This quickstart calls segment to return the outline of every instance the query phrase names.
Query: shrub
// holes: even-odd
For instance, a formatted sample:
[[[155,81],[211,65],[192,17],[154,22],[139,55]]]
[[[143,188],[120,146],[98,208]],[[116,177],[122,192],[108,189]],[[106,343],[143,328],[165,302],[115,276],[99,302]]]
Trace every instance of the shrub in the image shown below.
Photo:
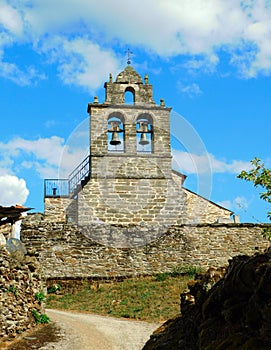
[[[41,303],[45,298],[45,295],[43,291],[35,293],[34,298],[35,296],[35,300],[37,300]]]
[[[46,324],[50,322],[50,318],[46,314],[42,314],[35,309],[33,309],[32,312],[33,316],[35,320],[36,324]]]

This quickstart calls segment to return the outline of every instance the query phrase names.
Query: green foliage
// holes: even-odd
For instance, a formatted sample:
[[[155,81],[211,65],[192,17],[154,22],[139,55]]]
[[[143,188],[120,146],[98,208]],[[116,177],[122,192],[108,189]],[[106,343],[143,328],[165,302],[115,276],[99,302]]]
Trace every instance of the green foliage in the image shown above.
[[[32,312],[33,316],[35,320],[36,324],[48,324],[50,322],[50,318],[46,314],[42,314],[35,309],[33,309]]]
[[[61,285],[59,284],[57,284],[53,286],[48,288],[47,291],[48,294],[52,293],[56,293],[54,292],[61,290]]]
[[[271,229],[269,228],[264,228],[262,233],[263,237],[269,240],[270,242],[271,240]]]
[[[45,295],[43,291],[35,293],[34,298],[35,296],[35,300],[37,300],[41,303],[45,298]]]
[[[170,275],[170,273],[169,272],[165,272],[163,273],[157,273],[154,278],[155,278],[156,281],[165,281]]]
[[[186,275],[182,275],[173,277],[168,273],[145,277],[139,277],[132,279],[128,279],[118,282],[103,283],[98,290],[86,288],[73,294],[66,294],[62,295],[52,294],[48,297],[46,306],[50,308],[86,311],[102,315],[109,315],[117,317],[133,318],[153,322],[161,322],[174,317],[179,313],[180,307],[180,295],[187,287],[187,282],[191,279]]]
[[[251,162],[251,163],[253,167],[250,171],[245,171],[243,170],[237,177],[244,180],[248,181],[253,182],[255,187],[261,187],[264,191],[260,193],[260,198],[267,202],[271,203],[271,170],[266,168],[263,163],[260,159],[255,157]],[[271,212],[268,212],[267,215],[270,220],[271,220]]]
[[[171,274],[171,276],[176,277],[174,276],[182,275],[186,275],[190,278],[194,278],[196,275],[201,273],[204,271],[203,268],[197,266],[187,265],[182,265],[175,267],[175,268]]]
[[[170,272],[159,273],[154,276],[155,280],[158,281],[165,281],[167,278],[172,277],[177,277],[181,275],[185,275],[189,277],[189,278],[193,278],[198,274],[203,272],[203,270],[201,267],[189,265],[179,265],[181,266],[177,266]]]
[[[8,290],[8,292],[9,292],[13,293],[16,298],[17,298],[18,292],[16,287],[12,285],[11,284]]]

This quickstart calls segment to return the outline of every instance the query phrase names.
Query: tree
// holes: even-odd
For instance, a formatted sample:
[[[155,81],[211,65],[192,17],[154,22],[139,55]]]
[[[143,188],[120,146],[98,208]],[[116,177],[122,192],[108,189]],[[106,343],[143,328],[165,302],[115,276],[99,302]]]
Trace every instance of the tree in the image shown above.
[[[266,168],[261,160],[261,159],[255,157],[254,159],[250,161],[252,165],[253,166],[251,170],[247,171],[243,171],[236,177],[247,181],[253,182],[256,188],[261,187],[264,191],[260,193],[260,198],[267,202],[271,203],[271,170]],[[270,220],[271,220],[271,212],[268,212],[267,215]]]

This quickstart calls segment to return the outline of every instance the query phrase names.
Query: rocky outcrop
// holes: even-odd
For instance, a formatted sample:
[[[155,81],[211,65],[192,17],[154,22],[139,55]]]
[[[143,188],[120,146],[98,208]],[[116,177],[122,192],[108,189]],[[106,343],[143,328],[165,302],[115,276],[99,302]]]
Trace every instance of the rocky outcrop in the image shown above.
[[[0,333],[0,344],[5,341],[14,338],[21,333],[35,325],[35,320],[33,314],[33,310],[36,309],[37,313],[40,314],[42,307],[41,302],[35,298],[35,294],[41,292],[42,286],[40,275],[40,266],[35,256],[30,251],[26,253],[21,251],[9,251],[4,247],[0,247]]]
[[[169,349],[192,350],[271,350],[271,340],[270,336],[271,328],[271,249],[265,253],[252,256],[239,256],[232,259],[226,270],[220,269],[211,269],[204,275],[199,275],[196,280],[188,284],[189,292],[181,295],[181,316],[167,322],[155,332],[142,350],[165,350]]]

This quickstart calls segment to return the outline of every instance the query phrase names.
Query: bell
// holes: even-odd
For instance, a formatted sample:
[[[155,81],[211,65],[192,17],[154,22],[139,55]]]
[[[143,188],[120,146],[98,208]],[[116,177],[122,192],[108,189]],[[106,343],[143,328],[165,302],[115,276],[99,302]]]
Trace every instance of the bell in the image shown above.
[[[119,127],[120,123],[121,122],[115,121],[111,121],[110,124],[110,129],[108,131],[113,132],[117,131],[115,132],[121,131]]]
[[[145,145],[149,144],[149,139],[148,141],[146,133],[143,132],[141,135],[140,139],[139,144],[144,146]]]
[[[121,142],[119,139],[118,133],[117,131],[113,131],[112,136],[110,143],[111,145],[115,145],[116,146],[122,143]]]
[[[148,123],[146,122],[141,122],[143,121],[139,122],[140,127],[139,128],[137,131],[140,132],[148,132]]]

